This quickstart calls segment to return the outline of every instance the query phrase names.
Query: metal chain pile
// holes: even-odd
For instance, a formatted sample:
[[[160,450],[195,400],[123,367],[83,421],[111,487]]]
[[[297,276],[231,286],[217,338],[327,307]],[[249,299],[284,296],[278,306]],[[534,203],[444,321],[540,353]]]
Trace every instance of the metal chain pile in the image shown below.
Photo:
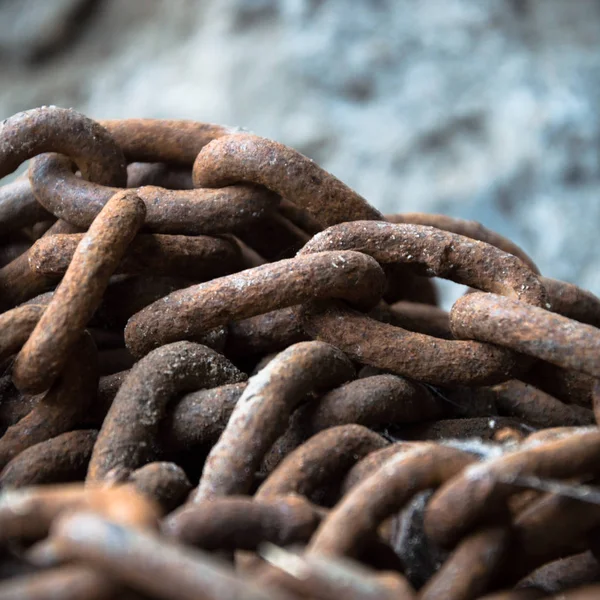
[[[515,244],[476,223],[426,214],[383,215],[332,175],[290,147],[240,131],[187,121],[133,120],[95,122],[72,110],[44,107],[15,115],[0,124],[0,178],[31,158],[27,174],[0,188],[0,367],[0,599],[108,599],[112,598],[219,599],[527,599],[562,593],[561,598],[600,597],[600,461],[600,299],[572,285],[541,276],[534,262]],[[450,279],[469,288],[448,313],[438,307],[433,277]]]

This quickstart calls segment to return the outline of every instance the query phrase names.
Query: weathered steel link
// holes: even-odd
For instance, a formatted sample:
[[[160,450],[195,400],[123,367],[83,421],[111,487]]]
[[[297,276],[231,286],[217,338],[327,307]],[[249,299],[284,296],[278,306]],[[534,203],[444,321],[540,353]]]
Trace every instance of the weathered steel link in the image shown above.
[[[59,598],[63,600],[108,600],[114,597],[116,585],[103,574],[91,568],[75,565],[67,565],[45,570],[29,575],[14,577],[3,583],[0,589],[0,600],[45,600],[51,598]]]
[[[547,594],[596,598],[600,551],[600,299],[575,285],[542,276],[532,258],[511,241],[475,222],[417,212],[384,217],[366,200],[301,153],[282,144],[224,126],[196,122],[141,119],[95,122],[74,111],[49,107],[15,115],[0,124],[0,178],[30,158],[29,173],[0,188],[0,534],[0,600],[64,598],[75,600],[271,598],[281,600],[367,600],[376,599],[529,600]],[[448,313],[438,307],[437,276],[469,287]]]
[[[322,523],[310,543],[310,552],[316,554],[352,556],[357,553],[362,544],[376,525],[399,510],[418,492],[441,485],[475,461],[474,457],[463,451],[443,446],[425,445],[406,454],[391,457],[371,476],[351,489],[348,493]]]
[[[85,332],[65,356],[64,369],[52,386],[35,404],[34,408],[15,424],[8,428],[0,439],[0,469],[4,468],[8,462],[20,452],[33,445],[47,440],[74,428],[85,413],[93,404],[96,394],[98,380],[96,348],[89,334]]]
[[[351,220],[366,219],[383,220],[383,216],[363,198],[332,175],[324,170],[311,160],[293,149],[276,142],[250,134],[239,134],[216,139],[202,149],[195,161],[193,171],[193,178],[195,187],[222,187],[244,181],[262,185],[290,201],[308,210],[310,214],[325,226]]]
[[[58,278],[54,276],[46,277],[36,273],[29,267],[29,250],[0,269],[0,304],[5,310],[27,301],[41,294],[58,283]],[[79,230],[62,220],[58,220],[45,232],[44,236],[75,233]]]
[[[359,460],[368,454],[388,445],[385,439],[364,427],[357,425],[343,425],[325,430],[315,435],[288,455],[269,476],[257,491],[256,499],[260,500],[284,495],[299,494],[311,498],[322,486],[342,478],[349,469]]]
[[[325,600],[335,600],[342,598],[349,600],[413,600],[416,596],[409,582],[397,572],[374,571],[366,568],[358,562],[347,559],[333,559],[329,557],[292,554],[285,550],[268,545],[262,553],[269,563],[279,569],[274,578],[275,585],[291,592],[301,593],[301,597],[318,598]]]
[[[306,395],[314,391],[324,391],[341,384],[354,376],[354,370],[349,360],[337,348],[318,342],[305,342],[291,346],[280,354],[261,371],[251,379],[235,407],[223,433],[212,449],[207,459],[198,488],[193,497],[193,503],[219,496],[248,493],[255,471],[267,450],[284,431],[290,414]]]
[[[443,597],[449,600],[461,600],[465,598],[475,598],[482,592],[486,590],[495,573],[499,568],[507,552],[510,537],[508,529],[504,527],[492,527],[487,529],[483,529],[465,538],[439,570],[420,591],[419,598],[423,600],[433,600]]]
[[[293,496],[279,497],[265,501],[257,501],[248,497],[229,496],[195,504],[189,504],[163,521],[162,531],[179,541],[209,550],[225,549],[234,550],[238,549],[255,550],[264,542],[269,542],[279,545],[306,543],[318,525],[318,517],[305,501]]]
[[[488,244],[470,239],[463,236],[429,227],[416,225],[400,225],[380,222],[357,221],[333,226],[318,234],[300,251],[299,256],[327,250],[353,250],[368,254],[382,264],[397,263],[412,265],[418,274],[444,278],[485,291],[504,295],[535,306],[545,306],[546,293],[537,275],[517,258]]]
[[[91,457],[87,478],[89,482],[108,480],[120,481],[129,476],[131,471],[147,463],[153,451],[153,441],[167,403],[175,394],[204,387],[211,387],[243,380],[245,376],[223,357],[207,347],[187,342],[180,342],[159,348],[137,363],[126,378],[119,390],[104,421]]]
[[[215,189],[170,190],[160,187],[145,185],[134,190],[146,206],[145,228],[157,233],[186,234],[193,235],[231,232],[258,220],[277,206],[278,196],[255,186],[244,185]],[[110,187],[76,177],[71,168],[70,161],[59,155],[50,154],[39,156],[33,160],[29,171],[32,188],[37,200],[51,213],[79,227],[87,228],[114,194],[121,190],[116,187]]]
[[[52,218],[52,215],[43,207],[38,203],[32,191],[28,178],[26,176],[22,176],[10,183],[0,186],[0,234],[4,235],[27,226]]]
[[[375,429],[397,424],[431,420],[441,417],[446,407],[443,401],[424,387],[405,379],[391,375],[380,375],[360,379],[347,383],[325,394],[313,407],[309,407],[307,418],[311,432],[315,433],[332,426],[354,423]]]
[[[9,462],[0,473],[0,488],[10,487],[16,488],[33,485],[79,481],[85,477],[87,467],[97,435],[97,430],[76,430],[67,432],[38,443],[22,451]]]
[[[228,240],[214,237],[149,234],[141,234],[133,240],[121,262],[116,269],[115,273],[167,275],[185,277],[194,281],[202,281],[229,274],[240,270],[243,264],[239,247]],[[29,267],[44,276],[62,276],[68,269],[78,246],[85,234],[46,236],[34,243],[29,252]]]
[[[80,484],[31,486],[18,490],[5,490],[0,495],[0,541],[19,540],[35,541],[44,538],[57,517],[75,510],[91,510],[116,522],[128,523],[134,526],[156,528],[159,513],[155,504],[147,498],[140,494],[130,485],[86,488]]]
[[[456,542],[460,536],[486,520],[497,518],[502,512],[505,500],[515,493],[515,487],[506,482],[512,477],[530,475],[541,477],[570,478],[595,472],[598,468],[597,458],[600,447],[600,431],[591,428],[556,440],[535,443],[501,457],[472,467],[459,474],[439,490],[429,503],[425,520],[427,534],[439,544],[449,546]]]
[[[452,339],[452,334],[450,328],[449,313],[435,306],[414,302],[400,301],[393,303],[390,307],[392,324],[410,331],[444,339]]]
[[[331,302],[313,302],[302,306],[301,311],[305,331],[312,337],[340,348],[351,358],[360,363],[381,368],[403,376],[435,385],[489,385],[507,380],[520,374],[528,367],[514,353],[492,345],[480,342],[438,339],[376,321],[339,303]]]
[[[593,424],[594,418],[591,410],[581,406],[565,404],[542,391],[518,380],[512,380],[495,386],[493,389],[496,394],[495,401],[497,406],[501,413],[521,419],[527,423],[537,427],[584,426]]]
[[[40,154],[48,152],[58,152],[66,155],[76,163],[85,179],[107,185],[125,186],[126,182],[126,165],[123,153],[106,129],[96,122],[73,110],[51,106],[38,108],[16,114],[0,123],[0,178],[12,173],[26,160]]]
[[[165,163],[187,167],[191,167],[201,149],[212,140],[227,135],[235,134],[238,129],[221,125],[184,120],[134,119],[124,119],[122,120],[105,120],[99,122],[109,133],[122,150],[128,162]]]
[[[541,280],[548,294],[551,310],[561,315],[596,327],[600,327],[600,299],[591,293],[572,284],[545,277],[542,277]]]
[[[540,271],[534,261],[518,246],[511,241],[477,222],[454,218],[445,215],[420,213],[403,213],[401,214],[386,215],[386,220],[392,223],[431,226],[441,230],[446,231],[489,244],[520,259],[534,272],[539,275]]]
[[[174,463],[166,462],[151,462],[136,470],[131,473],[128,480],[139,494],[149,498],[162,508],[166,514],[181,504],[186,498],[192,487],[183,469]]]
[[[165,448],[171,450],[181,450],[204,444],[211,445],[216,442],[226,426],[237,402],[247,386],[246,382],[230,384],[189,393],[182,397],[165,417],[165,421],[161,426],[160,442]]]
[[[594,377],[600,377],[600,329],[567,318],[537,307],[493,294],[474,293],[465,296],[457,300],[450,313],[451,328],[455,337],[463,339],[474,339],[491,343],[544,360],[560,367],[575,370]]]
[[[154,348],[167,343],[199,335],[214,327],[300,303],[313,298],[342,298],[368,309],[380,299],[385,283],[383,272],[373,259],[363,254],[354,252],[323,252],[313,255],[299,257],[261,266],[172,293],[142,310],[130,319],[125,330],[125,338],[128,347],[135,356],[142,356]]]
[[[178,600],[195,600],[199,597],[209,600],[220,600],[224,598],[243,598],[249,600],[284,600],[284,595],[272,593],[248,580],[244,580],[226,568],[208,553],[181,546],[149,532],[139,530],[121,525],[86,512],[63,516],[53,527],[53,536],[58,546],[57,550],[63,559],[77,559],[88,565],[93,565],[142,591]],[[121,542],[115,547],[114,538]]]
[[[269,354],[283,350],[289,346],[309,339],[304,330],[296,306],[280,309],[229,324],[225,351],[227,355],[242,356],[249,356]]]
[[[12,377],[19,389],[35,393],[48,389],[63,368],[70,349],[85,327],[98,306],[111,276],[144,220],[145,206],[133,192],[124,192],[114,195],[79,243],[66,273],[30,337],[21,350],[16,360]]]

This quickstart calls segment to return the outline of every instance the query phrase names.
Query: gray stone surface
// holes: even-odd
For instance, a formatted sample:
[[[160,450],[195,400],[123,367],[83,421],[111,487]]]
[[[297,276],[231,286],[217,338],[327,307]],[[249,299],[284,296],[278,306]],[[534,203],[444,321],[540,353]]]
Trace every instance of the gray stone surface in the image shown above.
[[[293,146],[310,155],[386,212],[413,211],[439,212],[478,220],[513,239],[532,255],[545,274],[577,283],[600,294],[600,256],[596,244],[600,215],[600,8],[598,0],[346,0],[98,0],[72,43],[34,63],[27,51],[15,47],[15,37],[5,18],[16,1],[1,0],[0,7],[0,51],[4,50],[0,67],[0,117],[41,104],[72,106],[93,117],[178,117],[240,125]],[[51,4],[43,0],[21,2],[23,11]],[[39,37],[44,33],[39,18],[35,23]],[[23,34],[23,45],[36,37]]]

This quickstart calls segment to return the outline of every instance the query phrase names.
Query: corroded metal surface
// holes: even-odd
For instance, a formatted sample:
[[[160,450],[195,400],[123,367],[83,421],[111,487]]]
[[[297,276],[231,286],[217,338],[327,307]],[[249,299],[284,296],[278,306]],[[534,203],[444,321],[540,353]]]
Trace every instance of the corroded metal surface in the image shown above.
[[[73,111],[50,107],[20,113],[0,124],[0,177],[32,158],[28,173],[0,190],[0,599],[227,598],[366,600],[376,599],[525,600],[551,594],[588,598],[598,595],[600,510],[600,299],[568,283],[546,278],[519,246],[477,223],[418,213],[383,216],[366,200],[308,158],[282,144],[227,127],[190,121],[130,120],[96,122]],[[435,277],[450,279],[469,288],[447,313],[437,305]]]

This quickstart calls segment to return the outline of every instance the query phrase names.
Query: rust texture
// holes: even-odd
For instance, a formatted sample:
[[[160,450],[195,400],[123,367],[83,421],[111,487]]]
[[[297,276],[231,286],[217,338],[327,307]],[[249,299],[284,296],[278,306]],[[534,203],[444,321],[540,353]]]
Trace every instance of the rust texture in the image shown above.
[[[87,481],[118,480],[130,475],[131,471],[145,464],[152,453],[153,441],[167,402],[177,394],[201,387],[210,387],[242,380],[245,376],[222,356],[207,347],[189,342],[178,342],[155,350],[135,365],[122,384],[103,423],[90,462]]]
[[[113,196],[78,245],[67,271],[41,318],[17,357],[13,371],[13,376],[16,386],[29,392],[40,392],[48,388],[64,367],[69,351],[82,332],[101,301],[102,296],[110,278],[143,221],[145,214],[144,206],[134,193],[125,191]]]
[[[295,149],[232,127],[191,121],[136,119],[94,121],[72,110],[44,106],[11,117],[0,124],[0,178],[30,159],[28,172],[0,187],[0,600],[101,600],[257,598],[279,600],[530,600],[543,597],[597,598],[600,573],[600,299],[575,285],[543,276],[532,258],[510,240],[476,222],[418,212],[384,216],[368,201]],[[436,277],[468,287],[452,307],[440,307]]]
[[[318,342],[306,342],[291,346],[280,354],[261,371],[251,379],[235,407],[224,431],[208,456],[199,486],[194,496],[194,502],[213,497],[247,492],[251,483],[253,472],[259,465],[264,454],[284,430],[290,414],[306,395],[314,391],[323,391],[339,385],[354,376],[354,370],[349,360],[334,347]]]
[[[384,284],[383,272],[374,260],[361,253],[349,252],[324,252],[314,255],[284,260],[251,269],[172,293],[142,310],[130,319],[125,330],[126,344],[135,356],[142,356],[155,347],[182,339],[189,339],[217,326],[294,305],[312,298],[327,297],[341,297],[364,307],[370,307],[380,299]]]
[[[196,281],[201,281],[236,272],[242,268],[241,252],[236,245],[225,239],[203,236],[181,236],[154,234],[138,235],[127,250],[115,273],[165,275],[184,277]],[[85,234],[49,235],[39,240],[32,246],[28,257],[30,269],[45,276],[64,276]]]
[[[225,233],[245,226],[257,220],[275,208],[278,200],[276,195],[253,186],[234,186],[213,190],[202,189],[182,190],[169,190],[161,187],[146,185],[135,190],[146,206],[145,226],[156,233],[193,234]],[[30,169],[30,179],[33,191],[39,203],[52,213],[77,226],[87,228],[109,200],[120,189],[76,177],[70,166],[70,162],[60,155],[40,155],[33,160]]]
[[[581,372],[594,377],[600,377],[600,362],[598,358],[600,350],[600,330],[595,327],[581,323],[556,314],[542,308],[531,306],[492,294],[470,294],[456,301],[452,309],[450,317],[453,334],[458,338],[475,339],[494,343],[543,360],[564,368]]]
[[[367,203],[365,199],[320,167],[315,162],[296,151],[279,143],[249,134],[238,134],[217,139],[205,146],[196,158],[193,171],[195,187],[220,187],[242,182],[249,182],[262,185],[290,201],[308,210],[313,217],[326,226],[350,220],[365,219],[382,220],[381,214]]]

